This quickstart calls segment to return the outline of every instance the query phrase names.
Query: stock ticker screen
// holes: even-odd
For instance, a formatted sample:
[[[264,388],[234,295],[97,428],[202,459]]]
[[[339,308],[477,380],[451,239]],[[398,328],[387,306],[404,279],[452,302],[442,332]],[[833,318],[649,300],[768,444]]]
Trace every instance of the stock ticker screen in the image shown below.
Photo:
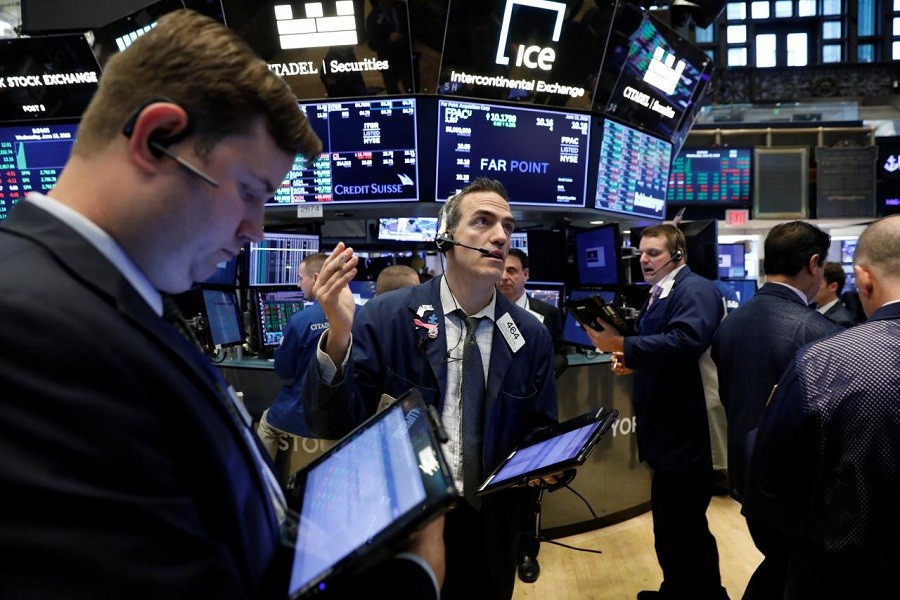
[[[45,193],[55,185],[57,178],[68,158],[75,141],[77,122],[51,124],[5,125],[0,126],[0,219],[5,218],[12,207],[30,191]]]
[[[751,206],[752,148],[684,148],[673,161],[669,178],[668,203],[692,203],[712,205],[732,205]]]
[[[296,204],[312,202],[394,202],[415,201],[419,200],[416,124],[416,100],[411,98],[401,99],[379,99],[337,102],[304,103],[300,105],[323,144],[323,152],[311,163],[299,155],[281,186],[269,204]]]
[[[443,200],[456,193],[477,177],[481,176],[503,180],[512,204],[584,207],[590,129],[590,114],[544,110],[486,103],[440,100],[438,106],[436,198]]]

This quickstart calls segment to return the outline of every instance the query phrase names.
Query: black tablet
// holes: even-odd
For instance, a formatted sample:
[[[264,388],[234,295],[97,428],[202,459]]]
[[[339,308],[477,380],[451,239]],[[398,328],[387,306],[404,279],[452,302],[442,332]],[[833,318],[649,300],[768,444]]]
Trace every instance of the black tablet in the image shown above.
[[[524,486],[528,481],[582,465],[600,439],[610,428],[618,416],[618,410],[601,408],[568,420],[542,432],[509,454],[477,490],[476,495],[485,495],[501,489]]]
[[[376,562],[392,555],[413,531],[450,508],[459,496],[437,439],[436,431],[441,431],[434,412],[428,410],[418,390],[412,389],[361,425],[318,458],[291,476],[287,488],[290,507],[297,511],[295,544],[288,592],[291,599],[312,596],[329,589]]]
[[[599,331],[603,331],[603,327],[597,320],[598,316],[617,330],[620,335],[633,335],[632,329],[625,317],[615,306],[598,295],[575,300],[566,301],[566,309],[585,327],[590,327]]]

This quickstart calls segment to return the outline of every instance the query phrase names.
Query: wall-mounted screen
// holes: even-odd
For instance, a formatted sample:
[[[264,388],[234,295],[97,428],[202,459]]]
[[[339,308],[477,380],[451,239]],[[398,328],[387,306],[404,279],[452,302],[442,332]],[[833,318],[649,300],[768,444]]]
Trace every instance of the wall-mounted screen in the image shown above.
[[[105,65],[111,56],[125,49],[141,36],[153,28],[160,17],[166,13],[185,8],[184,3],[180,0],[160,0],[152,4],[148,5],[93,30],[90,35],[91,47],[101,67]]]
[[[746,277],[745,254],[745,248],[743,243],[718,243],[718,258],[719,260],[718,273],[720,279],[742,279]]]
[[[713,62],[702,50],[679,35],[651,13],[631,3],[623,2],[617,4],[608,46],[594,99],[594,109],[669,140],[680,137],[681,128],[692,125],[694,104],[703,98],[711,80]]]
[[[300,289],[280,290],[260,290],[254,292],[258,336],[260,348],[273,348],[279,345],[283,336],[284,329],[292,315],[302,310],[309,303]]]
[[[269,204],[296,204],[310,202],[337,202],[341,203],[418,201],[419,197],[416,122],[416,99],[385,98],[340,102],[305,103],[300,105],[323,144],[323,152],[311,163],[299,155],[284,180]]]
[[[513,232],[510,237],[510,247],[519,249],[527,255],[528,253],[528,240],[526,232]]]
[[[671,143],[606,118],[603,124],[603,136],[601,141],[598,163],[597,185],[594,208],[636,216],[658,219],[664,219],[671,153]]]
[[[100,68],[84,35],[49,36],[0,39],[0,117],[0,121],[19,121],[80,118],[98,87]]]
[[[575,247],[575,260],[577,283],[578,287],[585,287],[607,285],[618,285],[621,281],[621,250],[622,242],[618,223],[610,223],[584,230],[575,231],[573,235]]]
[[[595,350],[595,347],[581,325],[570,311],[566,311],[561,338],[564,343],[587,349]],[[609,303],[615,303],[616,297],[616,292],[611,290],[592,290],[572,289],[567,296],[566,300],[577,300],[593,296],[600,296]]]
[[[242,344],[244,340],[244,334],[242,314],[236,293],[232,291],[209,289],[203,289],[203,301],[210,334],[210,340],[214,346],[229,346]]]
[[[380,217],[378,221],[378,230],[377,239],[381,241],[432,242],[436,237],[438,219],[434,217]]]
[[[10,209],[30,191],[45,193],[53,187],[68,158],[75,141],[77,126],[76,120],[67,122],[0,125],[0,219],[4,219]]]
[[[693,204],[749,207],[752,203],[751,187],[752,165],[752,148],[684,148],[673,160],[670,168],[667,202],[671,204]]]
[[[319,236],[310,234],[270,233],[266,232],[261,243],[252,242],[249,247],[248,258],[249,265],[248,271],[248,286],[297,286],[299,265],[304,258],[319,251],[320,243]]]
[[[505,105],[438,100],[436,198],[445,199],[454,194],[478,177],[487,177],[502,181],[508,192],[511,204],[584,207],[586,190],[586,175],[590,130],[590,114],[551,111]]]

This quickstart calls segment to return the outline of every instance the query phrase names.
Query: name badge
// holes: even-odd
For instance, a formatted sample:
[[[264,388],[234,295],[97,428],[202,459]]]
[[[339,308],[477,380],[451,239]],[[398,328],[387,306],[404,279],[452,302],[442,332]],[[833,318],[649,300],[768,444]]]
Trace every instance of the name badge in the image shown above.
[[[513,353],[515,353],[525,345],[525,341],[522,333],[507,311],[496,321],[496,325],[500,330],[502,335]]]

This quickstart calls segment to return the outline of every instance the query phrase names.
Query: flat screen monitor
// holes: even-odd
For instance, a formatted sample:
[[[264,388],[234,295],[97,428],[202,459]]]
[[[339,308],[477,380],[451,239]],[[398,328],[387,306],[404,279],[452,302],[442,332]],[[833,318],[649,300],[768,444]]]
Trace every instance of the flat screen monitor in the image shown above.
[[[234,287],[237,283],[237,272],[240,253],[231,259],[217,264],[215,272],[207,279],[203,283],[204,286],[211,286]]]
[[[260,289],[254,291],[258,335],[260,347],[264,349],[277,347],[281,342],[285,328],[291,316],[304,309],[308,302],[301,290],[297,289],[266,290]]]
[[[269,204],[298,204],[312,202],[356,203],[367,202],[406,202],[419,200],[416,101],[411,98],[383,98],[338,102],[300,103],[300,108],[306,115],[323,145],[322,153],[311,162],[298,155],[285,179],[271,200]]]
[[[566,311],[561,339],[564,343],[582,348],[591,349],[595,349],[595,347],[581,325],[570,311]],[[615,303],[616,297],[616,292],[612,290],[595,290],[573,289],[567,294],[567,300],[577,300],[598,295],[608,302]]]
[[[563,291],[563,287],[539,287],[533,286],[529,283],[526,283],[525,288],[527,295],[547,303],[560,310],[561,306],[561,302]]]
[[[84,34],[34,37],[25,37],[0,39],[0,82],[4,83],[0,91],[0,121],[44,121],[54,119],[79,119],[98,87],[100,68]]]
[[[605,118],[598,160],[597,183],[594,208],[633,216],[662,220],[665,216],[666,198],[670,164],[671,143]]]
[[[319,251],[320,241],[319,235],[286,233],[272,233],[266,232],[261,242],[251,242],[248,254],[248,286],[297,286],[299,265],[304,258]]]
[[[510,237],[510,247],[519,249],[527,255],[528,253],[528,240],[526,232],[513,232]]]
[[[243,344],[245,338],[241,309],[236,292],[216,289],[202,289],[206,319],[209,327],[211,343],[215,346],[230,346]]]
[[[739,303],[743,304],[751,298],[757,291],[757,279],[730,279],[722,283],[724,283],[732,287],[737,295]]]
[[[685,237],[687,254],[687,263],[691,270],[711,280],[717,280],[719,269],[718,234],[718,223],[714,220],[699,220],[695,221],[682,222],[679,226]]]
[[[376,281],[370,280],[354,280],[349,282],[349,287],[354,299],[355,303],[359,305],[363,305],[369,300],[375,297],[376,285]]]
[[[554,111],[496,104],[438,100],[436,196],[440,200],[450,197],[478,177],[487,177],[502,181],[507,190],[511,204],[577,207],[585,206],[587,164],[590,132],[590,114]]]
[[[548,284],[563,285],[567,280],[567,273],[569,272],[566,234],[565,230],[527,230],[527,242],[529,262],[529,282],[535,285]]]
[[[425,242],[433,242],[436,237],[438,219],[434,217],[380,217],[378,221],[378,229],[377,240],[382,241]]]
[[[751,185],[752,165],[752,148],[683,148],[673,161],[670,171],[667,198],[668,204],[693,204],[711,206],[729,206],[750,207],[752,203]]]
[[[123,50],[132,44],[135,40],[155,27],[158,20],[162,15],[186,7],[181,0],[159,0],[93,30],[90,35],[91,47],[99,63],[103,67],[111,56]]]
[[[718,243],[718,250],[719,263],[718,274],[720,279],[742,279],[746,277],[745,256],[745,248],[743,243]]]
[[[621,281],[621,253],[622,241],[618,223],[610,223],[584,230],[575,231],[573,235],[575,248],[575,260],[577,283],[578,287],[586,287],[608,285],[619,285]]]
[[[691,127],[693,121],[695,104],[703,98],[711,82],[713,62],[701,49],[682,37],[651,13],[631,3],[619,2],[617,7],[611,30],[608,46],[594,98],[594,110],[669,140],[683,137],[682,129]]]
[[[77,121],[19,124],[0,124],[0,219],[4,218],[12,207],[30,191],[45,193],[53,187],[69,156],[76,137]]]
[[[841,263],[847,265],[852,265],[857,242],[857,239],[851,240],[841,240]]]

